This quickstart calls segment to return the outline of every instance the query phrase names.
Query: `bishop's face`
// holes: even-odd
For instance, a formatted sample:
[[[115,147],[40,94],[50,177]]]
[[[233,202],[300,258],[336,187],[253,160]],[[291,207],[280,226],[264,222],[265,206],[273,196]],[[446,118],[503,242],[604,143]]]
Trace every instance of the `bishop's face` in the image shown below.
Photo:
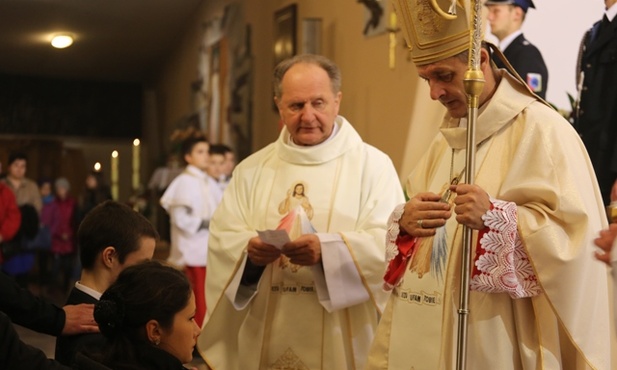
[[[467,96],[464,86],[464,80],[468,67],[467,62],[462,53],[433,63],[421,66],[416,66],[419,77],[426,81],[429,85],[431,99],[437,100],[446,107],[451,117],[456,118],[461,118],[466,116],[468,107],[467,102]],[[494,93],[498,83],[496,75],[490,63],[490,56],[488,51],[484,47],[480,51],[480,69],[484,76],[485,81],[479,96],[479,106],[481,107]]]
[[[298,145],[311,146],[316,145],[326,140],[332,132],[335,119],[338,114],[342,94],[333,92],[331,81],[326,71],[317,65],[306,63],[299,63],[292,66],[285,74],[281,82],[281,97],[275,99],[282,120],[290,134],[293,141]]]
[[[438,101],[447,108],[449,114],[454,118],[461,118],[467,115],[467,98],[463,83],[464,76],[468,66],[457,57],[451,57],[440,61],[426,65],[417,67],[419,77],[426,81],[429,86],[431,99]]]

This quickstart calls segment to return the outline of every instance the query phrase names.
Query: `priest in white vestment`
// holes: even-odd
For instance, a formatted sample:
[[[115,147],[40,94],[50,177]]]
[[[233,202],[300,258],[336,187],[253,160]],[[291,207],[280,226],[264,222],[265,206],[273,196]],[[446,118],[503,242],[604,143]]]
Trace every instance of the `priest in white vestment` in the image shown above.
[[[457,6],[458,19],[448,21],[437,14],[428,0],[398,0],[398,8],[401,12],[412,57],[420,77],[428,82],[431,99],[440,101],[447,109],[440,131],[409,177],[406,186],[410,201],[396,208],[390,219],[387,272],[384,277],[384,288],[392,292],[370,351],[367,369],[414,370],[455,369],[457,350],[463,224],[472,229],[469,313],[467,317],[466,369],[534,370],[543,369],[611,369],[607,272],[605,266],[594,260],[594,238],[606,224],[606,217],[593,169],[581,140],[568,122],[530,91],[523,81],[491,64],[488,44],[480,51],[480,66],[485,82],[479,98],[479,111],[476,126],[475,184],[464,184],[467,113],[467,100],[463,82],[467,67],[470,25],[465,7]],[[451,0],[438,0],[438,4],[447,10]]]
[[[277,141],[249,157],[237,166],[220,206],[211,220],[208,259],[207,295],[208,313],[197,347],[208,365],[214,370],[318,369],[347,370],[363,368],[379,317],[389,294],[381,289],[381,279],[385,270],[385,246],[386,222],[393,207],[404,201],[402,189],[391,161],[384,153],[365,143],[347,120],[338,114],[341,97],[339,70],[332,62],[321,56],[302,55],[283,62],[275,70],[275,98],[284,127]]]

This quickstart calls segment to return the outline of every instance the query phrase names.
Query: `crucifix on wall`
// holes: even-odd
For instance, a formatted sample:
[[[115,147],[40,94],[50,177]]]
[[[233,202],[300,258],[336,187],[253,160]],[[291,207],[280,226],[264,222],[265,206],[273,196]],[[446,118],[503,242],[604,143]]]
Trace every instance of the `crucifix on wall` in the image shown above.
[[[357,1],[365,6],[365,10],[363,34],[368,37],[378,35],[386,32],[387,26],[387,10],[388,0],[359,0]]]

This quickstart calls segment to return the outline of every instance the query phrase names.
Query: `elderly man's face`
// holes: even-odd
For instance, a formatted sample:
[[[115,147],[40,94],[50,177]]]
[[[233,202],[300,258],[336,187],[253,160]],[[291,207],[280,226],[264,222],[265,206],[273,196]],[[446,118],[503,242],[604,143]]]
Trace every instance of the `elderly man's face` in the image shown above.
[[[282,97],[276,101],[281,118],[295,143],[299,145],[309,146],[316,145],[326,140],[332,132],[335,119],[338,114],[342,94],[339,92],[335,94],[332,90],[331,81],[326,71],[314,64],[298,63],[291,67],[285,74],[281,83]]]
[[[426,81],[429,85],[431,99],[437,100],[446,107],[450,115],[454,118],[461,118],[467,115],[467,98],[463,83],[464,75],[468,68],[458,57],[452,57],[427,65],[417,67],[419,77]]]

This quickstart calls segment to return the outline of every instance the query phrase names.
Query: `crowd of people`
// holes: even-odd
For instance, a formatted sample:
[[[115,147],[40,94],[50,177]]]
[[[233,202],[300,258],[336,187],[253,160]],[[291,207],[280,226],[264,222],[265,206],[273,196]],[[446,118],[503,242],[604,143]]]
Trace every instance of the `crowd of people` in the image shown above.
[[[411,57],[419,77],[428,83],[431,98],[447,108],[439,132],[402,187],[392,161],[385,153],[364,142],[353,126],[339,111],[343,96],[341,72],[335,63],[320,55],[299,55],[283,61],[274,69],[274,98],[283,126],[277,140],[241,161],[236,168],[231,148],[209,143],[205,135],[186,138],[179,156],[187,165],[157,186],[161,206],[169,216],[170,252],[167,262],[152,261],[161,234],[148,219],[125,204],[113,200],[95,172],[86,179],[87,189],[81,200],[73,198],[66,178],[36,182],[25,177],[27,159],[21,153],[9,157],[7,175],[0,185],[0,241],[3,259],[0,281],[0,339],[0,369],[182,369],[198,354],[210,369],[250,370],[273,369],[454,369],[459,358],[458,347],[463,243],[471,243],[470,312],[466,325],[466,369],[611,369],[615,313],[610,313],[608,267],[616,262],[617,223],[609,224],[605,206],[617,201],[617,170],[611,166],[617,131],[610,125],[617,86],[615,68],[617,48],[617,0],[605,0],[606,16],[584,36],[581,52],[581,97],[574,127],[542,99],[548,76],[539,72],[513,69],[496,46],[482,42],[478,64],[484,80],[478,99],[475,183],[465,184],[468,105],[464,79],[468,69],[469,39],[452,36],[471,33],[463,7],[457,19],[428,23],[422,20],[438,16],[434,8],[408,5],[410,0],[397,0]],[[538,52],[522,36],[520,26],[528,9],[535,7],[530,0],[488,1],[490,23],[508,59],[511,46]],[[39,250],[39,270],[46,274],[50,257],[52,274],[69,293],[62,309],[32,294],[22,282],[36,255],[30,250]],[[21,341],[11,323],[58,337],[54,359]]]
[[[112,198],[109,189],[105,184],[101,173],[93,172],[87,175],[81,197],[79,199],[72,194],[71,185],[66,176],[54,179],[43,178],[37,182],[27,177],[28,160],[26,154],[19,152],[9,154],[7,165],[7,172],[0,181],[4,186],[12,191],[20,214],[18,232],[9,242],[2,245],[2,271],[14,277],[24,287],[34,284],[44,294],[50,297],[65,294],[78,277],[79,267],[77,255],[76,235],[78,226],[87,213],[98,204]]]

